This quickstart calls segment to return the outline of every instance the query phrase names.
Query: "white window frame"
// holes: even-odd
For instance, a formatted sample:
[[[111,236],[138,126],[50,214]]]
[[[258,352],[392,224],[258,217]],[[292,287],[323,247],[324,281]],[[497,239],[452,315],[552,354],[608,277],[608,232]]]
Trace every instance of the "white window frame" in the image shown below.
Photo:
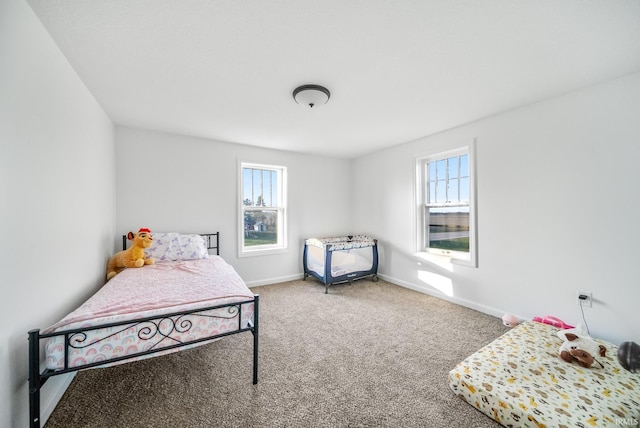
[[[263,255],[281,253],[288,251],[287,228],[287,168],[283,166],[270,165],[238,161],[238,200],[239,207],[238,211],[239,215],[238,220],[238,256],[242,257]],[[277,173],[277,183],[279,200],[267,207],[262,206],[244,206],[244,177],[243,170],[246,168],[273,171]],[[274,244],[245,246],[245,213],[249,211],[257,211],[265,209],[277,211],[278,215],[277,226],[277,242]]]
[[[443,261],[473,267],[478,267],[477,242],[477,236],[476,165],[475,140],[469,144],[452,149],[445,149],[441,151],[421,154],[416,157],[416,237],[416,247],[417,255],[423,258],[437,262]],[[427,165],[431,162],[468,154],[469,182],[469,252],[429,248],[429,239],[426,221],[428,210],[432,207],[449,207],[462,206],[456,202],[451,203],[429,204],[429,197],[428,172]]]

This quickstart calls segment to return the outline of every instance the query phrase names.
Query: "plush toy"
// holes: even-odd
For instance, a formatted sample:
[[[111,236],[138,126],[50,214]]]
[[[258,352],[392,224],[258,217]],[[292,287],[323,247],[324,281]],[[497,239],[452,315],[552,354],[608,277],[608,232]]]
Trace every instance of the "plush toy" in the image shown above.
[[[127,235],[127,239],[132,240],[133,244],[129,249],[118,252],[109,259],[107,267],[107,281],[126,268],[141,267],[146,264],[147,265],[154,264],[154,258],[146,258],[144,249],[149,248],[152,244],[153,239],[150,230],[146,228],[142,228],[135,234],[130,231]]]
[[[518,325],[519,323],[519,319],[514,315],[510,313],[505,313],[502,317],[503,324],[507,327],[512,328]]]
[[[574,361],[582,367],[589,368],[596,362],[602,367],[602,364],[596,360],[596,356],[604,357],[606,353],[606,348],[602,345],[600,345],[588,335],[582,324],[572,329],[561,330],[557,333],[559,338],[565,342],[559,348],[560,357],[564,360],[570,363]]]
[[[634,342],[627,341],[621,344],[618,349],[618,360],[623,368],[633,373],[640,372],[640,345]]]

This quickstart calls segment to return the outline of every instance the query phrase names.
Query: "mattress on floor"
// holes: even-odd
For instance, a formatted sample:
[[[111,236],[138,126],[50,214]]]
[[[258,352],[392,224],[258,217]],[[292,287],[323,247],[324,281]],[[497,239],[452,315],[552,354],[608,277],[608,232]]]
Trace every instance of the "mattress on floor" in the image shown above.
[[[617,360],[617,345],[598,340],[607,350],[605,357],[597,357],[604,367],[595,364],[590,368],[584,368],[574,363],[567,363],[559,357],[558,350],[562,342],[557,335],[558,328],[537,322],[524,322],[459,363],[449,374],[449,384],[454,393],[494,420],[507,427],[606,427],[639,426],[640,412],[640,374],[633,374],[623,368]]]

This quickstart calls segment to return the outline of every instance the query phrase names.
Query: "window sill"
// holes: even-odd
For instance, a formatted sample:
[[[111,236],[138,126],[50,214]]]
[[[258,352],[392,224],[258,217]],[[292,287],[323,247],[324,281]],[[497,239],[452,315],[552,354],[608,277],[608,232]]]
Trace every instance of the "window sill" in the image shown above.
[[[467,258],[457,257],[454,255],[443,253],[436,253],[426,252],[417,252],[416,256],[428,262],[430,262],[440,266],[445,265],[455,265],[478,268],[476,263],[468,256]]]
[[[279,247],[281,248],[258,249],[247,250],[241,251],[238,255],[238,257],[243,257],[264,256],[274,254],[280,254],[288,252],[288,247]]]

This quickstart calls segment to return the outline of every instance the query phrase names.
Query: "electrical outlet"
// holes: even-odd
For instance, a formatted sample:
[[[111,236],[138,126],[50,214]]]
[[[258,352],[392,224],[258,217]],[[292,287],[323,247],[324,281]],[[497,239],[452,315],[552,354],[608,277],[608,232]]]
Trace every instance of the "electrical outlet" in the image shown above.
[[[581,291],[577,291],[577,304],[582,306],[583,307],[587,307],[591,308],[592,306],[592,294],[591,292]],[[583,297],[582,299],[580,298]]]

